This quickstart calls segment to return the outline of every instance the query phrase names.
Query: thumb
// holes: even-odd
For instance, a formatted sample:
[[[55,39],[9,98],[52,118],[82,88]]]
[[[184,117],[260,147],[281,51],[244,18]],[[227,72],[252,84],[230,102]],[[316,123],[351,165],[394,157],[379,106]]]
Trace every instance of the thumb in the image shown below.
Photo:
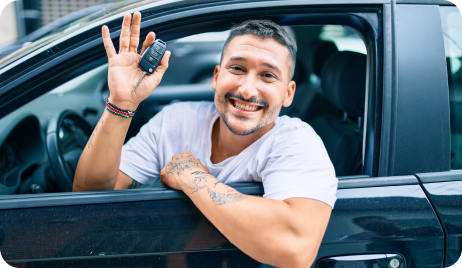
[[[160,75],[163,75],[167,69],[168,68],[168,64],[170,56],[171,56],[171,52],[170,51],[166,51],[156,70],[157,73],[158,71]]]

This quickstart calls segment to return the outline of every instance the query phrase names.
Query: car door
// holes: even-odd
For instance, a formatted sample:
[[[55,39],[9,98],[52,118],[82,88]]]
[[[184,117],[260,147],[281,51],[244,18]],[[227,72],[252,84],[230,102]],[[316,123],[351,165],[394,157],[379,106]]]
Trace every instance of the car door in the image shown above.
[[[11,265],[17,267],[103,267],[124,266],[137,267],[219,267],[225,262],[231,265],[236,264],[246,267],[258,267],[256,262],[238,250],[224,237],[218,232],[183,194],[173,190],[140,188],[133,190],[55,194],[45,194],[29,197],[3,199],[0,220],[5,237],[1,250],[3,258]],[[242,192],[252,194],[261,192],[261,185],[240,187]]]
[[[168,38],[178,37],[183,31],[192,34],[202,25],[202,30],[225,25],[226,16],[235,18],[266,17],[297,25],[301,19],[305,23],[337,24],[349,26],[361,33],[368,48],[368,76],[363,149],[363,175],[339,178],[338,198],[316,260],[313,267],[441,267],[444,259],[444,233],[435,211],[413,172],[389,170],[388,165],[396,160],[385,153],[390,150],[387,140],[390,136],[390,118],[397,116],[393,100],[402,89],[392,82],[400,77],[393,68],[398,62],[396,45],[408,32],[399,32],[409,27],[407,23],[396,24],[397,5],[389,2],[331,1],[327,4],[315,1],[263,1],[256,3],[206,3],[202,6],[182,6],[181,12],[151,5],[142,12],[146,20],[142,26],[145,35],[149,26],[155,27]],[[5,260],[13,266],[51,267],[123,266],[144,267],[264,267],[234,247],[195,207],[181,192],[160,188],[142,188],[118,191],[47,194],[21,196],[5,196],[0,199],[0,223],[5,239],[0,249]],[[81,59],[98,60],[105,51],[95,48],[100,45],[99,32],[91,30],[95,37],[84,47],[67,50],[65,55],[57,48],[49,51],[61,56],[41,66],[50,72],[55,81],[41,81],[49,88],[65,75],[72,76],[72,71],[58,73],[57,61]],[[24,88],[37,79],[32,71],[30,80],[21,84],[12,78],[0,85],[7,94],[0,95],[3,115],[21,105],[21,101],[13,102],[11,96],[36,96],[48,89],[38,84],[27,92]],[[260,183],[231,185],[244,194],[263,195],[263,188]],[[120,25],[121,14],[113,15],[112,19],[104,22],[110,25]],[[207,25],[211,19],[217,22],[213,27]],[[120,32],[114,31],[111,36],[114,40]],[[396,131],[394,138],[398,139],[400,132]]]
[[[449,132],[447,102],[447,88],[445,88],[445,69],[443,39],[440,23],[439,7],[434,5],[406,5],[392,2],[383,6],[383,39],[383,91],[375,95],[375,100],[381,103],[380,151],[375,164],[377,177],[365,178],[339,178],[338,200],[334,209],[317,258],[317,267],[442,267],[445,256],[445,239],[438,207],[433,206],[432,199],[414,174],[429,171],[441,171],[447,169]],[[367,135],[365,136],[364,152],[367,159]],[[374,117],[369,105],[366,115]],[[447,189],[439,189],[447,195]],[[367,175],[367,160],[364,167]],[[366,133],[370,125],[365,125]],[[369,66],[375,61],[369,61]]]
[[[438,170],[441,172],[420,172],[416,174],[435,208],[442,223],[446,237],[445,244],[445,254],[446,254],[444,267],[449,267],[455,264],[461,256],[462,244],[462,180],[461,163],[462,147],[460,142],[462,121],[461,106],[461,93],[462,91],[460,62],[462,58],[462,52],[461,48],[462,40],[462,17],[459,9],[453,6],[440,6],[438,7],[441,18],[442,33],[444,41],[444,47],[445,55],[437,55],[440,57],[445,56],[447,76],[438,78],[442,79],[446,78],[446,83],[442,83],[442,89],[439,93],[445,101],[439,104],[446,110],[444,114],[444,120],[445,124],[450,125],[450,133],[445,132],[445,142],[443,147],[446,155],[444,163],[444,170]],[[443,65],[439,68],[443,69]],[[441,44],[441,37],[439,41]],[[444,60],[439,59],[440,62]]]

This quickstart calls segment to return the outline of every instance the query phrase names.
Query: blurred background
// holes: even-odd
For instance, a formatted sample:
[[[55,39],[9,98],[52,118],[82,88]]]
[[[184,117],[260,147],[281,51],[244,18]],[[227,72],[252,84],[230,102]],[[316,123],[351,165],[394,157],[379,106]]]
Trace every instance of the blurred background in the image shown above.
[[[40,28],[47,25],[54,24],[35,35],[45,35],[50,30],[77,20],[85,16],[100,10],[112,3],[119,2],[122,0],[16,0],[11,2],[1,11],[0,18],[0,47],[13,43],[29,35]],[[33,41],[32,39],[21,42],[21,47],[24,43]]]

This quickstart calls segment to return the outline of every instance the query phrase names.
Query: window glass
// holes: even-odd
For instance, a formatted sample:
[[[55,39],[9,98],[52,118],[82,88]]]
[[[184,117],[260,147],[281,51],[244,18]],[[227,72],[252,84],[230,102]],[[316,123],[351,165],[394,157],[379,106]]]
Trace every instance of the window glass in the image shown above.
[[[169,70],[165,73],[160,86],[175,85],[179,85],[211,83],[214,69],[220,62],[221,54],[223,46],[229,34],[229,31],[224,31],[220,32],[209,32],[190,36],[167,42],[167,47],[172,53],[169,62]],[[194,65],[194,69],[190,67]]]
[[[367,54],[367,51],[363,41],[355,32],[343,26],[339,25],[326,25],[322,27],[322,29],[319,38],[320,40],[331,41],[335,43],[339,51],[349,51],[358,52],[363,54]]]
[[[325,25],[321,27],[318,39],[324,41],[330,41],[334,43],[339,51],[351,51],[356,52],[367,55],[367,49],[363,41],[358,34],[344,26],[340,25]],[[311,84],[320,86],[321,82],[319,77],[315,74],[311,72],[309,79]]]
[[[460,11],[455,7],[440,7],[442,26],[444,37],[445,50],[447,66],[448,80],[449,90],[450,110],[451,136],[451,169],[462,169],[462,67],[462,17]]]

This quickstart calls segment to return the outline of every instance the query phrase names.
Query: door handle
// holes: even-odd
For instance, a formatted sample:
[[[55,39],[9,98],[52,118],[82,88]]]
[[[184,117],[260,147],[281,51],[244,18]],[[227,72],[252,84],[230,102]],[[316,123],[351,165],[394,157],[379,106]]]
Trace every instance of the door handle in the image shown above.
[[[317,268],[405,268],[404,259],[401,255],[397,254],[366,254],[364,255],[354,255],[333,257],[329,257],[320,259],[317,263]]]

